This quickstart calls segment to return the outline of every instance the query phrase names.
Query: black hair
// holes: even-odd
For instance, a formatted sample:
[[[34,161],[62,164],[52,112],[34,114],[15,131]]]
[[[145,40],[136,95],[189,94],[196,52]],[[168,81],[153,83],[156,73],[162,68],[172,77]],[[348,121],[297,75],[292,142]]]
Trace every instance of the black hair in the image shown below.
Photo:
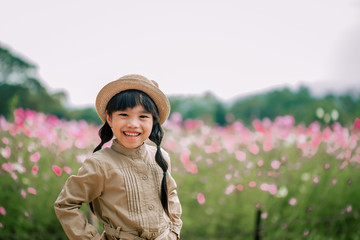
[[[163,176],[161,184],[161,202],[165,212],[171,218],[168,206],[168,196],[166,178],[166,174],[168,169],[168,165],[164,158],[162,154],[160,145],[164,136],[164,132],[159,122],[159,113],[157,107],[151,98],[145,93],[138,90],[132,89],[123,91],[117,94],[111,98],[106,107],[106,111],[109,116],[116,111],[120,111],[124,110],[128,108],[133,108],[139,105],[143,106],[145,110],[152,114],[153,118],[153,125],[151,133],[149,139],[155,143],[157,147],[157,150],[155,156],[156,163],[160,166],[163,171]],[[101,140],[100,144],[95,148],[93,152],[100,150],[105,143],[109,141],[113,138],[113,133],[109,125],[106,121],[100,129],[98,134]]]

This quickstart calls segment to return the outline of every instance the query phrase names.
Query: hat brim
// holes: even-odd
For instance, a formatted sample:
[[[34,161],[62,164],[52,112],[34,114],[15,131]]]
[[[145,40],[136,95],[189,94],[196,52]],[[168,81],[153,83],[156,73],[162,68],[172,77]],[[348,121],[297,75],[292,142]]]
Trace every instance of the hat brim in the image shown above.
[[[140,75],[127,75],[119,79],[111,82],[104,86],[100,91],[97,96],[96,101],[96,109],[99,116],[103,122],[106,122],[106,107],[111,98],[118,93],[127,90],[133,89],[142,91],[145,93],[153,100],[157,107],[159,112],[159,123],[162,124],[165,122],[169,115],[170,111],[170,104],[167,98],[163,92],[157,86],[155,81],[151,81]]]

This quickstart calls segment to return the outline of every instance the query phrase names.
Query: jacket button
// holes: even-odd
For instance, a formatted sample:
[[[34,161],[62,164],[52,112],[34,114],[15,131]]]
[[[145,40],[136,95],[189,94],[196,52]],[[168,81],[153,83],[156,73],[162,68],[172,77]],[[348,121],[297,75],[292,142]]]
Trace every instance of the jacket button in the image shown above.
[[[149,211],[150,210],[153,210],[154,208],[154,204],[153,206],[152,204],[148,206]]]
[[[143,175],[142,178],[143,180],[147,180],[148,178],[148,176],[147,175]]]

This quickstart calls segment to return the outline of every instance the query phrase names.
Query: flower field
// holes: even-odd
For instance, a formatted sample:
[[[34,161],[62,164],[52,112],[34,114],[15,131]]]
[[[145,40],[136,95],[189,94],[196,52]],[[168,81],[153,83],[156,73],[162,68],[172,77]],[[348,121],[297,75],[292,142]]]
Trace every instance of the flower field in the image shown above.
[[[173,113],[165,125],[166,133],[162,146],[170,153],[172,160],[172,174],[177,181],[179,197],[183,207],[183,222],[182,239],[254,239],[256,217],[259,213],[260,227],[259,235],[264,239],[360,239],[360,119],[354,119],[353,126],[342,126],[337,123],[325,127],[314,121],[310,126],[296,125],[292,116],[279,116],[273,121],[266,119],[255,119],[250,127],[245,126],[239,121],[225,127],[210,126],[197,119],[182,120],[179,114]],[[83,121],[67,121],[29,110],[17,109],[14,113],[14,120],[10,121],[0,116],[0,179],[1,183],[0,206],[0,239],[67,239],[54,213],[53,204],[68,176],[76,173],[82,162],[92,151],[99,141],[97,134],[99,126],[91,125]],[[85,205],[83,211],[94,221]]]

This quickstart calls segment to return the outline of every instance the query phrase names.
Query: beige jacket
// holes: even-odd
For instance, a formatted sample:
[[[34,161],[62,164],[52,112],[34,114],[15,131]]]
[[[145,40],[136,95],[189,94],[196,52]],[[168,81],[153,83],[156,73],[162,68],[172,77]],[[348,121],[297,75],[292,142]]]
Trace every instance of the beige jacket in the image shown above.
[[[163,175],[162,170],[155,161],[156,147],[145,144],[135,149],[126,149],[114,139],[111,148],[105,148],[94,153],[86,160],[76,176],[70,176],[66,182],[54,205],[56,214],[61,223],[66,234],[71,240],[86,239],[100,240],[100,236],[96,228],[89,223],[80,208],[82,204],[92,202],[95,214],[99,220],[108,228],[118,229],[122,234],[116,237],[123,239],[159,239],[164,240],[171,239],[167,232],[174,231],[179,237],[182,224],[180,217],[182,212],[176,189],[177,185],[168,170],[167,177],[167,183],[169,198],[169,208],[174,218],[172,223],[164,211],[160,199],[161,182]],[[169,156],[166,152],[162,151],[164,157],[168,163],[170,171],[170,161]],[[108,239],[112,239],[110,233],[106,233]]]

